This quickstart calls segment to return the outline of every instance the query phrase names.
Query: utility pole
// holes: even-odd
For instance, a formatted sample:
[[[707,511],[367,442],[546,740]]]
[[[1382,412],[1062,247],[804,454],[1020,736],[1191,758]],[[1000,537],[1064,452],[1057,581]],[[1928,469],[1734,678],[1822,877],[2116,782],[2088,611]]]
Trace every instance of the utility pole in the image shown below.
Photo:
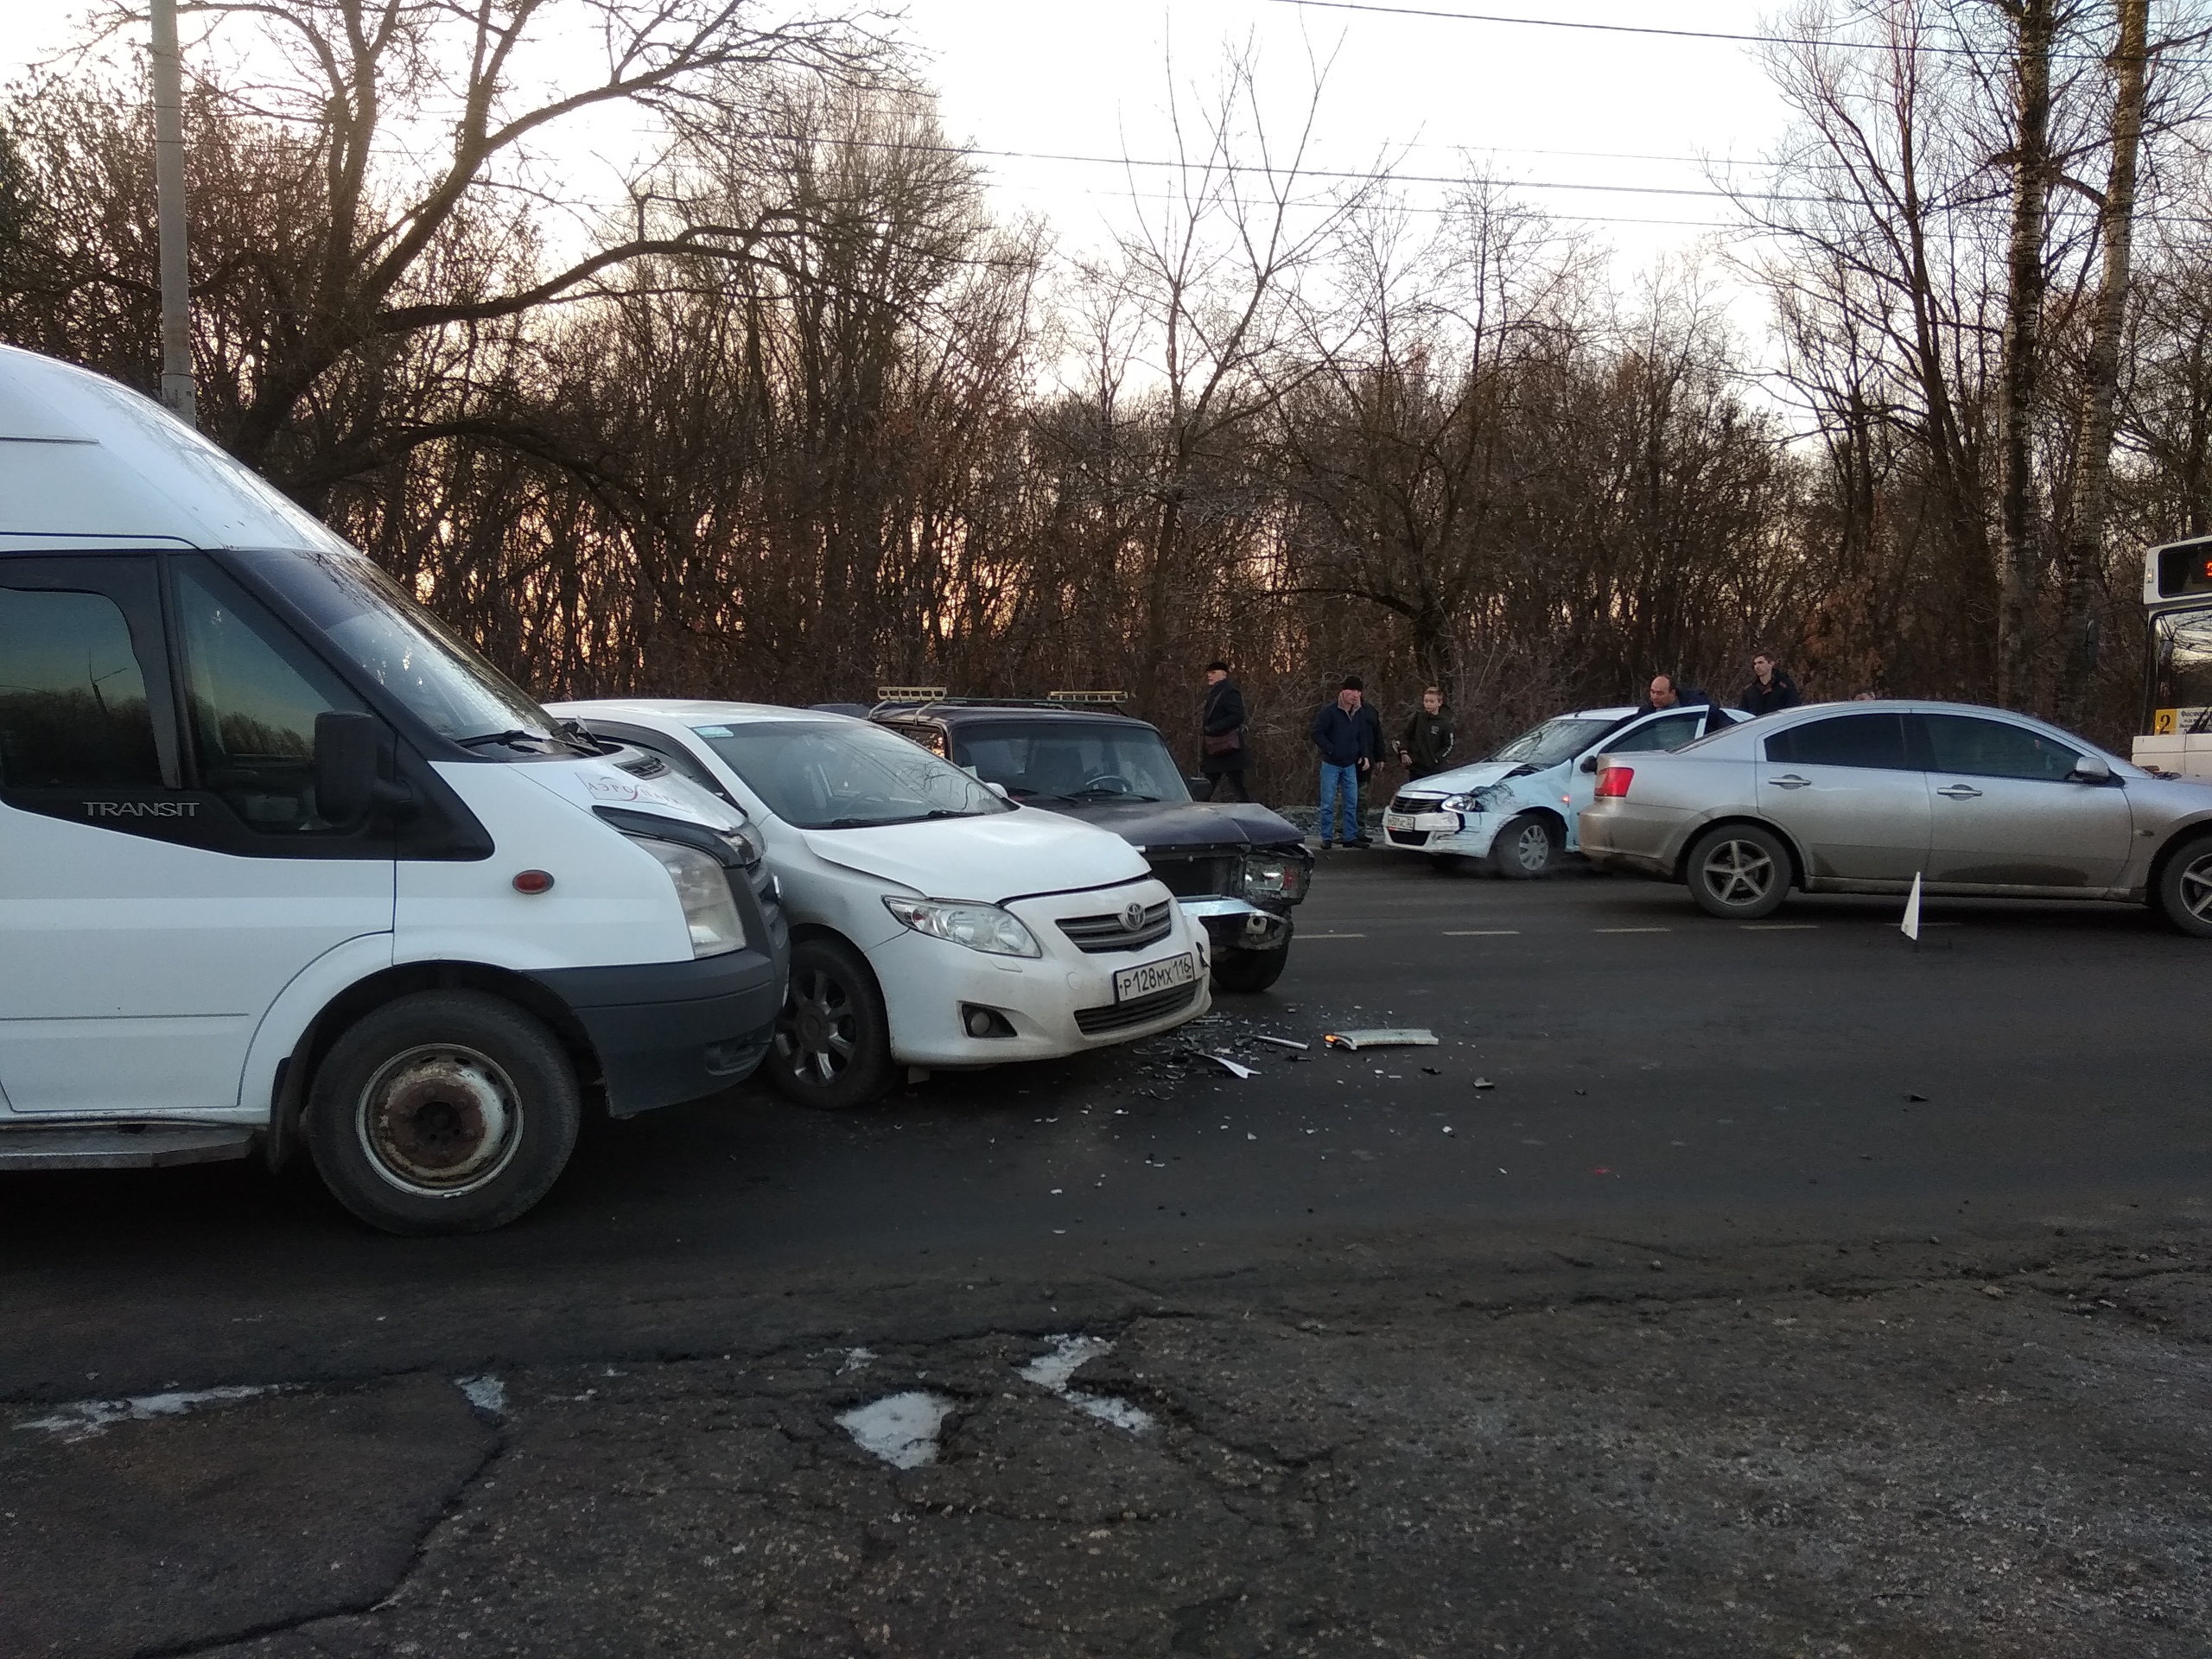
[[[196,398],[191,347],[181,63],[175,0],[152,0],[152,70],[156,124],[156,156],[162,348],[162,400],[175,415],[196,429]]]

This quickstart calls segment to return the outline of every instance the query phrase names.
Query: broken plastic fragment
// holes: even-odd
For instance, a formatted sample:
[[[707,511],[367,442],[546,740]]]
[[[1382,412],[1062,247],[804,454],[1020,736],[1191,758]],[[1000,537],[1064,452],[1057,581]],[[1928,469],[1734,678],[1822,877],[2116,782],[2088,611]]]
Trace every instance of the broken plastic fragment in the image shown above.
[[[1255,1075],[1254,1069],[1221,1054],[1208,1054],[1203,1057],[1212,1060],[1231,1074],[1241,1079],[1248,1079]]]
[[[1478,1077],[1473,1082],[1471,1086],[1478,1090],[1487,1090],[1494,1089],[1496,1085],[1492,1081],[1485,1077]]]
[[[1388,1046],[1435,1046],[1439,1040],[1432,1031],[1423,1028],[1368,1028],[1326,1033],[1324,1039],[1328,1046],[1350,1050]]]
[[[1303,1052],[1308,1049],[1308,1044],[1285,1038],[1254,1033],[1249,1040],[1284,1049]]]

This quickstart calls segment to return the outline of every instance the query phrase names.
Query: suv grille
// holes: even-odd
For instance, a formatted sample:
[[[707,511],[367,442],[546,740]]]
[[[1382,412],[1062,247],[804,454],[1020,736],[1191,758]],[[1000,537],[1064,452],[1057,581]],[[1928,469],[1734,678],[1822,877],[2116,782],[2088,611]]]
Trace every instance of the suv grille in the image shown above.
[[[1241,854],[1189,855],[1163,855],[1156,850],[1147,856],[1154,876],[1179,898],[1234,895],[1241,892]]]
[[[1171,930],[1169,902],[1161,902],[1146,907],[1141,925],[1132,931],[1121,912],[1063,918],[1057,923],[1061,931],[1082,951],[1091,954],[1112,953],[1141,948],[1166,937]]]
[[[1074,1017],[1079,1028],[1085,1035],[1096,1035],[1138,1025],[1189,1006],[1197,1000],[1201,988],[1198,982],[1188,985],[1174,986],[1146,996],[1109,1006],[1078,1010]]]

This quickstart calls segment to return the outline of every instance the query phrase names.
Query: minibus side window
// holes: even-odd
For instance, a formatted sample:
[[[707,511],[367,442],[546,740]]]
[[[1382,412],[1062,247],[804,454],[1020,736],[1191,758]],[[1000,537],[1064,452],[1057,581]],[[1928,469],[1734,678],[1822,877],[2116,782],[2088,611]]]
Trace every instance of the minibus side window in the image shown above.
[[[0,786],[12,790],[162,789],[164,785],[144,673],[133,649],[126,618],[116,601],[103,593],[0,587]]]
[[[179,562],[175,569],[176,627],[182,646],[190,728],[202,786],[219,794],[248,828],[264,834],[312,833],[334,828],[317,811],[314,797],[314,731],[316,715],[327,710],[362,710],[362,704],[256,602],[217,573],[195,563]]]

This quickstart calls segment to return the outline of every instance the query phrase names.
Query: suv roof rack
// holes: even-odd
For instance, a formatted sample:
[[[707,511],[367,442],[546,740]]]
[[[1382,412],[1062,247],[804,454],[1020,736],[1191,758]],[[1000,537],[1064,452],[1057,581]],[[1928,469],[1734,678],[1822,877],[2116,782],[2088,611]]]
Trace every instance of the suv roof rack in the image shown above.
[[[948,696],[931,688],[879,688],[878,709],[896,707],[919,711],[932,708],[995,708],[1046,709],[1096,709],[1119,713],[1121,705],[1128,700],[1127,694],[1119,692],[1056,691],[1041,699],[1006,696]]]

